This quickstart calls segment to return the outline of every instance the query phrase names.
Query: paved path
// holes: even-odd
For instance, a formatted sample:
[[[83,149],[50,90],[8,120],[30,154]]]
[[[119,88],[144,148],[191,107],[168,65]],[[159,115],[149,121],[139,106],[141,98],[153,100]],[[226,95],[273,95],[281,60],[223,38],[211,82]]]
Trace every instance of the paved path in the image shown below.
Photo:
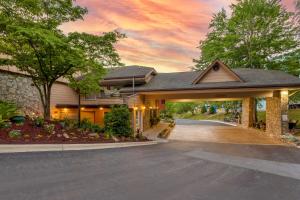
[[[252,144],[258,144],[271,145],[278,144],[284,145],[283,143],[267,136],[262,132],[252,129],[244,129],[240,127],[237,127],[222,123],[216,122],[207,121],[191,120],[185,120],[179,119],[181,120],[176,120],[176,125],[169,137],[170,140],[189,141],[213,142],[222,143]]]
[[[266,146],[244,145],[223,144],[192,142],[171,142],[158,145],[118,149],[60,152],[21,153],[0,155],[0,199],[7,200],[100,200],[151,200],[155,199],[172,200],[213,200],[217,199],[228,200],[263,200],[267,199],[278,200],[286,199],[291,200],[299,200],[300,194],[300,182],[299,178],[300,162],[300,149],[281,146]]]

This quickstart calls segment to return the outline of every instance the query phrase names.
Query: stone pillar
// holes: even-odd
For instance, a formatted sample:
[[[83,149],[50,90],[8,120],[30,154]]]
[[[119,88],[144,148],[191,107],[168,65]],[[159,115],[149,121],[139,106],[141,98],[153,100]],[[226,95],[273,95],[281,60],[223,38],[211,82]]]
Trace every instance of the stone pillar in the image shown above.
[[[252,127],[253,125],[254,106],[254,98],[252,97],[246,97],[248,98],[244,98],[242,104],[242,127],[247,128]]]
[[[266,133],[272,136],[278,137],[283,134],[288,132],[288,91],[276,91],[274,92],[273,93],[273,97],[267,97],[266,100]]]

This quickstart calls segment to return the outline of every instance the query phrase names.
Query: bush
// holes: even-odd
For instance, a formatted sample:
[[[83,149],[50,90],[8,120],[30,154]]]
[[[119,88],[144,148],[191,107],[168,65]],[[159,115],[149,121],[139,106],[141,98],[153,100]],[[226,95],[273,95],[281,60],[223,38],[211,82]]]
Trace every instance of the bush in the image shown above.
[[[99,133],[103,131],[103,130],[99,125],[91,123],[89,120],[85,119],[83,119],[80,123],[80,128],[86,131],[90,131],[92,132]]]
[[[60,124],[63,128],[68,129],[72,129],[77,127],[78,125],[77,120],[70,119],[68,118],[64,118],[61,122],[60,120]]]
[[[7,120],[15,115],[15,114],[17,110],[17,106],[13,103],[6,102],[2,101],[0,101],[0,113],[2,120]]]
[[[12,138],[17,138],[21,136],[21,131],[19,130],[11,130],[9,133],[9,137]]]
[[[209,109],[209,114],[215,114],[216,113],[216,109],[215,106],[211,105]]]
[[[130,114],[129,109],[125,106],[113,106],[111,112],[110,112],[106,114],[104,119],[105,127],[105,131],[113,134],[119,136],[123,136],[127,137],[132,135],[133,132],[132,131],[130,124]]]
[[[53,124],[45,124],[44,127],[45,131],[49,134],[52,134],[55,128],[55,125]]]
[[[203,114],[207,112],[207,109],[205,105],[204,104],[201,108],[201,113]]]
[[[173,121],[174,119],[173,115],[170,111],[166,110],[162,110],[160,113],[160,118],[166,121]]]
[[[42,127],[44,124],[44,119],[41,117],[36,117],[34,120],[34,125],[38,127]]]

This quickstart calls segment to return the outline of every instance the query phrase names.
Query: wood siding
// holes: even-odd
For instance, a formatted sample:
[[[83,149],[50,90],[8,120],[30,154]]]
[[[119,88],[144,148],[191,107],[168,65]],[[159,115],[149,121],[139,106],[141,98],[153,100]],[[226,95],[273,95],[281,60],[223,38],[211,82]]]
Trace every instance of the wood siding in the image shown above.
[[[78,103],[78,96],[76,92],[67,85],[65,84],[59,83],[55,83],[52,88],[51,93],[52,91],[51,100],[51,107],[55,107],[58,104],[70,104],[77,105]]]
[[[210,69],[205,76],[203,76],[199,83],[212,82],[222,82],[235,81],[239,81],[229,72],[231,71],[226,70],[222,67],[220,67],[218,71],[214,71],[213,69]]]

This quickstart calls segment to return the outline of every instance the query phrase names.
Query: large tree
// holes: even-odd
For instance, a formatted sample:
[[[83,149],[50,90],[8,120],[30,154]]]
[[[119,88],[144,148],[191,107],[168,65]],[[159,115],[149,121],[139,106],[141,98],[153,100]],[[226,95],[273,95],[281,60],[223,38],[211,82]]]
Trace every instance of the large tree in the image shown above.
[[[105,33],[102,35],[92,35],[84,33],[71,33],[67,35],[62,32],[59,28],[61,24],[82,19],[88,10],[74,4],[73,0],[0,0],[0,53],[7,56],[0,60],[0,65],[13,65],[30,76],[39,93],[44,111],[44,117],[50,120],[50,107],[51,89],[53,85],[58,79],[63,78],[68,79],[73,87],[77,89],[80,88],[86,93],[96,90],[99,86],[98,83],[104,72],[103,67],[119,65],[120,59],[113,45],[124,35],[114,32]],[[85,78],[78,80],[75,77],[80,75]],[[84,83],[90,87],[83,87]]]
[[[196,65],[195,69],[203,69],[215,59],[220,59],[233,68],[243,67],[246,68],[279,69],[295,74],[299,74],[299,56],[293,52],[299,44],[299,42],[296,36],[297,32],[297,27],[292,22],[293,13],[287,11],[281,4],[279,0],[238,0],[236,4],[231,5],[232,14],[228,17],[225,10],[223,10],[213,16],[210,26],[211,30],[206,39],[200,42],[200,46],[201,54],[199,59],[195,59]]]

